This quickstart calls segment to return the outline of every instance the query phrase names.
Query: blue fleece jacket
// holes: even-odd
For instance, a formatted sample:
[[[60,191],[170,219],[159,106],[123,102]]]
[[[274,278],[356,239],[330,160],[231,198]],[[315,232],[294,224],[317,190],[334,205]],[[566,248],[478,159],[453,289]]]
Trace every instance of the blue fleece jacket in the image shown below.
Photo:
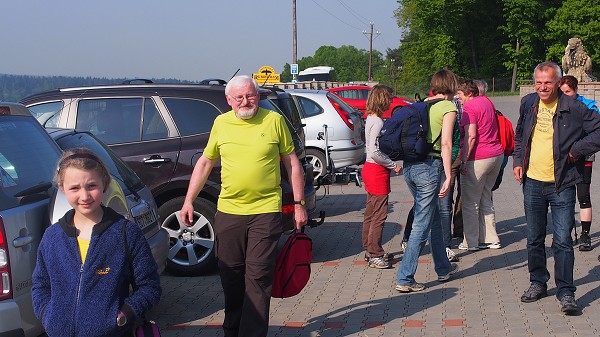
[[[116,320],[118,311],[122,310],[130,322],[141,316],[159,301],[161,293],[160,280],[152,254],[142,232],[135,223],[127,220],[110,208],[104,208],[103,220],[94,226],[85,264],[81,264],[81,258],[78,246],[76,229],[73,225],[74,210],[70,210],[59,222],[51,226],[45,231],[39,247],[36,266],[33,275],[32,297],[35,315],[39,317],[49,337],[66,336],[80,337],[103,336],[121,336],[131,329],[131,324],[117,328]],[[125,243],[122,230],[124,222],[134,271],[132,272],[125,253]],[[135,275],[136,289],[130,294],[130,275]]]

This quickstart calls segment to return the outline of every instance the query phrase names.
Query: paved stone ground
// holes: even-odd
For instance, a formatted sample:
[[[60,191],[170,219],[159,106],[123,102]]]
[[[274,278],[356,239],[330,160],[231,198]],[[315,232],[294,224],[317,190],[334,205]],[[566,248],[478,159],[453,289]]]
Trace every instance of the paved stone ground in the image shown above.
[[[327,211],[326,223],[318,228],[308,230],[314,246],[311,281],[300,295],[286,299],[272,299],[269,337],[308,336],[534,336],[600,336],[598,309],[600,302],[600,269],[598,260],[600,229],[599,221],[592,224],[592,242],[594,250],[590,252],[576,252],[575,274],[576,296],[583,312],[574,316],[564,316],[555,297],[552,251],[548,250],[548,264],[552,277],[549,283],[549,296],[533,303],[521,303],[519,297],[529,285],[528,279],[523,198],[520,186],[513,180],[510,162],[502,185],[494,195],[497,225],[503,249],[466,252],[455,249],[460,258],[460,269],[448,283],[438,283],[428,246],[420,258],[416,279],[427,286],[426,291],[402,295],[393,289],[400,260],[395,260],[393,269],[379,270],[369,268],[362,259],[361,228],[366,195],[362,188],[352,185],[321,188],[318,208]],[[165,337],[184,336],[222,336],[223,300],[218,274],[199,277],[175,277],[166,273],[162,275],[163,295],[161,302],[148,316],[157,321]],[[398,252],[403,228],[412,200],[401,175],[392,178],[389,215],[384,232],[384,248],[391,252]],[[516,124],[518,97],[493,98],[497,106]],[[595,206],[593,219],[600,219],[599,169],[593,168],[592,201]],[[552,239],[549,234],[546,241],[549,248]]]

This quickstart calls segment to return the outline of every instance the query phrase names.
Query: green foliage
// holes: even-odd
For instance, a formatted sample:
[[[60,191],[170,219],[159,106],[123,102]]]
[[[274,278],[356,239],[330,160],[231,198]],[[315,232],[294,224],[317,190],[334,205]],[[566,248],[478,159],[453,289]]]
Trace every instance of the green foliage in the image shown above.
[[[360,81],[364,81],[368,80],[369,51],[361,49],[360,50],[353,46],[344,45],[338,48],[331,46],[322,46],[316,51],[314,56],[308,56],[298,60],[299,71],[310,67],[321,66],[330,66],[334,68],[337,75],[337,81],[343,82]],[[385,71],[383,71],[384,60],[381,52],[373,49],[372,56],[372,69],[375,81],[379,81],[380,77],[384,77]],[[280,79],[284,82],[291,82],[290,66],[286,63],[283,68],[283,72]]]
[[[547,52],[547,59],[560,63],[565,50],[568,39],[572,37],[578,37],[582,40],[585,50],[592,59],[593,64],[600,64],[600,47],[598,43],[600,40],[600,0],[565,0],[559,8],[552,12],[550,20],[546,23],[547,33],[547,40],[549,44]]]
[[[424,93],[428,91],[430,76],[444,67],[453,71],[459,76],[464,77],[484,78],[496,76],[507,76],[507,70],[498,56],[502,51],[502,41],[507,40],[497,28],[502,24],[501,3],[495,0],[458,0],[454,1],[434,0],[398,0],[400,5],[395,15],[400,25],[405,31],[400,48],[403,64],[401,78],[402,90]]]

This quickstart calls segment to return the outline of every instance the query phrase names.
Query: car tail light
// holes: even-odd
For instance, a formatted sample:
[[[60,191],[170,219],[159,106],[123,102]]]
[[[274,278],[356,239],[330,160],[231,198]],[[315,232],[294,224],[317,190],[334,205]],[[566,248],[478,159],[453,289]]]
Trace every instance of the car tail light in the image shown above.
[[[329,100],[346,125],[352,130],[354,130],[354,125],[352,121],[348,112],[341,108],[340,105],[328,97]]]
[[[10,270],[10,266],[8,262],[8,247],[6,235],[5,235],[3,222],[0,216],[0,300],[12,298],[11,289]]]

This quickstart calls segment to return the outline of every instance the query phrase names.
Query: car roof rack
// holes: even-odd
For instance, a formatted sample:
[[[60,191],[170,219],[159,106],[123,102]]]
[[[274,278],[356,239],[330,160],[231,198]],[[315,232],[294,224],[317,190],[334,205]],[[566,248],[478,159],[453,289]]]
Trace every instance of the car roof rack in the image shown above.
[[[134,83],[132,82],[141,82],[145,84],[151,84],[155,83],[151,80],[147,79],[134,78],[136,79],[131,79],[121,82],[121,84],[125,85],[129,85]]]

